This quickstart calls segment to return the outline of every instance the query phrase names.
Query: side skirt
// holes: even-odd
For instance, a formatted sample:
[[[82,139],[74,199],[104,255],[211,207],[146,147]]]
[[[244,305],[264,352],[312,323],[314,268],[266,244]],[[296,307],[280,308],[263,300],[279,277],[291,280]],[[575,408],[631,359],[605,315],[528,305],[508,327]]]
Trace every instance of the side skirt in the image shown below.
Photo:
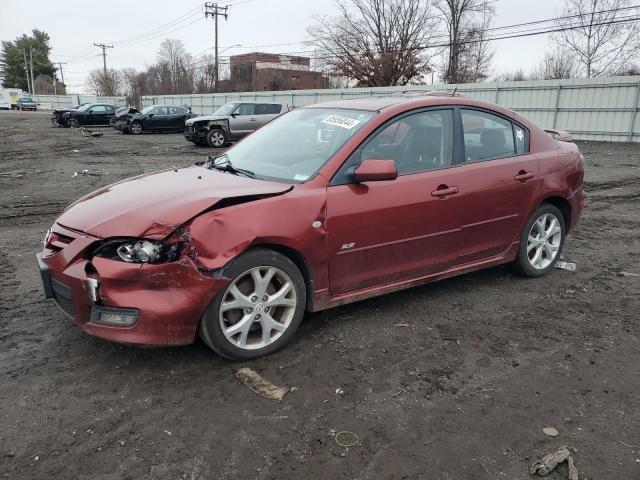
[[[384,285],[370,287],[354,291],[339,295],[332,296],[328,289],[314,292],[314,298],[311,306],[310,311],[315,312],[371,298],[382,295],[399,291],[444,279],[512,262],[515,259],[519,244],[519,242],[514,242],[507,251],[502,254],[484,259],[459,265],[440,272],[421,277],[404,280]]]

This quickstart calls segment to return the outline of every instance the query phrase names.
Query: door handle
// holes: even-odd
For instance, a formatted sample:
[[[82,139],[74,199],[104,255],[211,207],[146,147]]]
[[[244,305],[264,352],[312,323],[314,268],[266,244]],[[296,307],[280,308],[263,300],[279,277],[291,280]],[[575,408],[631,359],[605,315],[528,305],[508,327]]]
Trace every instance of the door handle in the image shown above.
[[[514,176],[514,180],[519,181],[523,183],[530,179],[534,178],[535,174],[531,172],[527,172],[523,170],[520,170],[518,174]]]
[[[435,197],[439,197],[441,198],[456,194],[459,192],[459,188],[456,186],[450,187],[446,185],[440,185],[437,189],[431,192],[431,196]]]
[[[250,121],[255,122],[256,120],[256,118],[250,118]]]

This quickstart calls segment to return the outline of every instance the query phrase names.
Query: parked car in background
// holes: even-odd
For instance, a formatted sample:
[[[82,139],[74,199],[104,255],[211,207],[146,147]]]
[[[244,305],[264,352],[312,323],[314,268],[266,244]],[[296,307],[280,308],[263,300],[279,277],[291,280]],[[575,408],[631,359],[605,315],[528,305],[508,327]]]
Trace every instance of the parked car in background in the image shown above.
[[[118,107],[114,105],[92,103],[63,113],[61,117],[62,124],[66,127],[77,128],[81,126],[108,126]]]
[[[86,105],[90,105],[90,103],[83,103],[75,107],[59,108],[52,108],[52,116],[51,118],[52,126],[66,126],[62,118],[64,113],[74,111]]]
[[[37,103],[29,97],[21,97],[17,100],[16,107],[19,111],[30,110],[34,111],[37,110]]]
[[[185,128],[185,120],[192,117],[191,112],[186,107],[165,105],[154,105],[143,108],[141,112],[133,108],[127,108],[118,110],[112,120],[111,125],[124,133],[136,134],[140,134],[144,132],[183,132]]]
[[[46,236],[42,253],[37,256],[46,296],[55,300],[89,334],[127,344],[177,345],[193,342],[197,332],[208,346],[229,359],[246,360],[274,352],[291,339],[306,311],[316,311],[501,264],[511,264],[522,276],[539,277],[550,272],[561,255],[566,235],[578,224],[584,204],[582,155],[567,133],[544,131],[510,109],[449,93],[402,97],[366,98],[333,102],[297,109],[280,116],[222,154],[190,167],[147,174],[113,184],[89,194],[65,209]]]
[[[222,106],[213,114],[192,118],[186,121],[184,133],[186,139],[198,145],[207,145],[211,147],[219,148],[232,141],[238,140],[282,114],[289,110],[287,104],[270,102],[247,102],[243,101],[228,103]]]
[[[0,86],[0,108],[5,109],[7,108],[12,109],[16,109],[17,105],[18,99],[22,97],[28,96],[28,92],[24,92],[18,88],[4,88]]]

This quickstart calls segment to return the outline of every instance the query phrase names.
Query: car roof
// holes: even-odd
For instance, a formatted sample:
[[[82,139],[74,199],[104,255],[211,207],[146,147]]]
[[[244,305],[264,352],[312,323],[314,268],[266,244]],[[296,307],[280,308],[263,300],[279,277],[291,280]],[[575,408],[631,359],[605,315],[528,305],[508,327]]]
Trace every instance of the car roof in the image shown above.
[[[231,103],[252,104],[265,104],[282,105],[286,105],[286,103],[271,101],[262,101],[254,100],[250,101],[244,100],[231,100],[226,103]]]
[[[339,108],[370,111],[380,111],[386,108],[402,104],[415,102],[418,100],[425,100],[428,104],[428,100],[443,97],[468,98],[459,94],[441,91],[422,91],[414,93],[408,92],[401,92],[396,95],[391,94],[386,96],[373,96],[361,97],[353,99],[346,99],[316,104],[305,108]],[[474,100],[468,99],[472,102]]]

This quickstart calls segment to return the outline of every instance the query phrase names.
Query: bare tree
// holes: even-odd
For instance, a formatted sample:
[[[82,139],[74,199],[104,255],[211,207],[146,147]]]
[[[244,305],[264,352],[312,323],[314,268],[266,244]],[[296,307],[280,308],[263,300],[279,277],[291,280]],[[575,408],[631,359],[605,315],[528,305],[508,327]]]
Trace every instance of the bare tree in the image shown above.
[[[637,19],[640,9],[630,9],[630,0],[566,0],[565,7],[562,13],[563,17],[571,16],[574,18],[561,18],[557,20],[557,27],[565,29],[556,36],[557,43],[567,49],[570,55],[575,56],[587,77],[616,74],[620,73],[634,56],[640,52],[640,22],[624,20],[631,18]]]
[[[565,79],[578,77],[579,67],[575,57],[566,49],[560,47],[556,47],[546,52],[545,56],[537,69],[534,73],[534,77],[541,79]]]
[[[424,49],[435,27],[435,22],[431,12],[430,0],[338,0],[339,15],[335,17],[315,17],[316,24],[308,28],[309,39],[318,49],[320,58],[332,75],[354,79],[357,85],[373,86],[405,85],[419,78],[432,69],[431,58]]]
[[[96,95],[111,96],[118,95],[121,90],[121,81],[122,79],[118,71],[114,69],[108,69],[106,77],[103,70],[104,69],[95,69],[90,71],[85,81],[86,87]]]
[[[497,81],[501,81],[505,82],[510,81],[514,82],[517,81],[525,81],[531,79],[535,79],[535,75],[529,78],[521,68],[512,72],[504,72],[496,76],[495,79]]]
[[[180,40],[174,39],[165,39],[161,44],[158,53],[158,63],[165,65],[169,75],[168,80],[170,92],[174,94],[179,93],[188,81],[185,77],[186,65],[192,63],[191,55],[187,53],[184,43]]]
[[[474,82],[485,79],[489,74],[494,52],[488,45],[487,29],[492,25],[495,12],[490,0],[438,0],[435,5],[441,19],[445,25],[449,42],[445,58],[442,79],[448,83],[457,83]]]

